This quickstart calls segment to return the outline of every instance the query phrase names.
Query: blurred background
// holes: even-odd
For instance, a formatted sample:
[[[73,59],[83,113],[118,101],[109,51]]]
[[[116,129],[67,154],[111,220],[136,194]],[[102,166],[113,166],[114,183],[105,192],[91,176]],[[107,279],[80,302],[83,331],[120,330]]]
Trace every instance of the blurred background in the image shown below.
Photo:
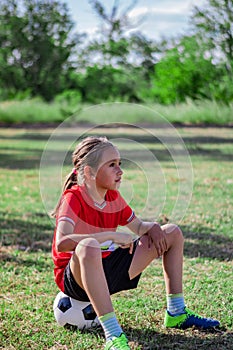
[[[144,104],[154,106],[171,122],[199,124],[232,124],[233,76],[233,0],[167,1],[162,2],[135,0],[128,1],[112,0],[65,1],[61,0],[1,0],[0,5],[0,124],[43,122],[61,122],[70,115],[82,109],[84,105],[91,105],[106,102],[124,102]]]

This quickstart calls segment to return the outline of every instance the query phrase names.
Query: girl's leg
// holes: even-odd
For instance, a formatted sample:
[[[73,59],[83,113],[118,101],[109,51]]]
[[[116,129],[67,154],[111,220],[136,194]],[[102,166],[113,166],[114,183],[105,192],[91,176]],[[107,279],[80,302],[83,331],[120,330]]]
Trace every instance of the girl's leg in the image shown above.
[[[173,294],[178,294],[183,292],[183,254],[184,240],[183,235],[180,229],[175,225],[163,225],[162,229],[166,232],[168,238],[172,238],[170,243],[170,247],[167,252],[164,253],[162,258],[163,260],[163,266],[164,276],[166,288],[166,295]]]
[[[127,339],[123,333],[122,329],[117,320],[113,308],[102,264],[102,259],[100,245],[96,239],[88,238],[81,241],[76,248],[70,263],[72,273],[77,283],[85,290],[96,313],[103,328],[105,335],[108,348],[112,347],[116,343],[124,343],[124,349],[129,349],[127,343]]]
[[[163,255],[163,263],[164,277],[166,286],[167,302],[167,308],[165,315],[164,325],[167,327],[173,327],[185,329],[194,326],[206,329],[215,327],[220,325],[219,321],[212,319],[199,316],[185,307],[184,298],[182,292],[183,258],[183,249],[184,239],[181,231],[177,226],[170,224],[161,227],[166,234],[167,250]],[[129,271],[129,275],[131,279],[144,270],[146,267],[153,259],[158,257],[158,253],[154,247],[148,248],[148,238],[145,234],[140,240],[140,243],[136,249]]]
[[[166,233],[167,245],[167,251],[163,255],[163,266],[166,289],[166,294],[175,294],[182,293],[182,284],[183,262],[183,247],[184,241],[182,233],[178,226],[172,224],[168,224],[161,227],[162,230]],[[148,236],[145,235],[141,237],[139,244],[136,249],[129,271],[130,280],[136,276],[144,270],[154,259],[158,257],[157,251],[153,245],[149,248]]]
[[[102,259],[100,246],[96,239],[88,238],[81,241],[77,246],[70,263],[71,270],[74,277],[79,286],[83,288],[86,292],[96,312],[97,316],[104,315],[108,313],[113,312],[113,308],[106,279],[105,276],[102,265]]]

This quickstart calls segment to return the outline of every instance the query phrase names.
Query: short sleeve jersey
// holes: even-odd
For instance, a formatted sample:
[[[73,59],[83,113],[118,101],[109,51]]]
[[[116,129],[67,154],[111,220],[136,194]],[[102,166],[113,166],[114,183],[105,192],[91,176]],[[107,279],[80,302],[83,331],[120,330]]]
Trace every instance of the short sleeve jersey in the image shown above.
[[[118,226],[124,226],[133,220],[135,216],[133,211],[128,204],[127,204],[118,191],[112,190],[108,190],[105,197],[105,201],[101,205],[93,201],[88,194],[86,190],[85,185],[81,186],[76,185],[64,192],[60,204],[56,221],[56,227],[60,221],[69,221],[74,227],[73,234],[92,234],[100,232],[109,231],[115,232]],[[52,254],[55,267],[54,268],[55,281],[60,289],[64,292],[64,283],[63,279],[64,271],[69,261],[72,256],[73,252],[58,252],[56,249],[56,228],[55,229],[52,250]],[[102,257],[104,258],[117,248],[112,241],[108,241],[101,244],[102,252]]]

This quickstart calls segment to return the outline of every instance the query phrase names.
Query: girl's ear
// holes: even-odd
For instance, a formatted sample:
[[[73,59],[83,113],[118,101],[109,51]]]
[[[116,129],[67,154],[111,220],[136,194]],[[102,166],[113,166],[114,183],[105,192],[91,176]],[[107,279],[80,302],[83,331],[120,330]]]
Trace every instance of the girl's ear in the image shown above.
[[[90,180],[95,180],[95,176],[93,170],[90,166],[85,166],[84,169],[84,175],[85,179]]]

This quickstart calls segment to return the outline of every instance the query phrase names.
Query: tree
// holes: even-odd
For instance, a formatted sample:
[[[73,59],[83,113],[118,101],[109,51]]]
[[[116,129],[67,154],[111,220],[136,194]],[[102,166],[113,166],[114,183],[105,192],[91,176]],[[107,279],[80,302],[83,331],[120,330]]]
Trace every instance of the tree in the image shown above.
[[[200,98],[212,98],[213,90],[213,83],[217,76],[217,71],[215,66],[212,62],[212,57],[206,55],[205,57],[206,47],[202,46],[197,37],[195,36],[181,38],[179,42],[175,42],[172,48],[167,49],[160,61],[155,65],[155,69],[152,92],[152,96],[159,102],[164,104],[168,104],[185,101],[188,96],[193,99]]]
[[[111,9],[109,14],[107,10],[99,0],[88,0],[100,20],[100,31],[107,40],[108,41],[112,41],[110,40],[116,41],[124,36],[125,32],[130,29],[134,26],[128,15],[130,11],[134,8],[138,0],[134,0],[128,5],[124,9],[120,9],[120,0],[115,0]]]
[[[128,15],[128,11],[138,2],[134,0],[131,5],[126,8],[122,13],[120,10],[120,0],[115,0],[109,12],[99,0],[88,0],[98,18],[100,22],[98,31],[96,36],[97,38],[88,43],[86,52],[89,57],[89,64],[92,60],[94,54],[97,58],[94,63],[102,67],[106,65],[117,65],[127,61],[127,57],[129,53],[129,47],[128,42],[125,36],[125,32],[131,27]]]
[[[205,43],[208,44],[209,50],[214,50],[214,53],[219,61],[224,61],[228,70],[232,75],[233,65],[233,0],[207,0],[207,3],[201,7],[195,6],[191,18],[191,22],[196,32]]]
[[[150,86],[150,72],[154,70],[155,57],[154,59],[155,44],[140,33],[134,31],[130,33],[130,29],[135,29],[139,23],[132,20],[129,15],[138,1],[134,0],[125,4],[119,0],[112,1],[112,6],[103,5],[101,1],[97,0],[88,0],[99,20],[99,27],[94,40],[90,40],[82,51],[79,52],[79,62],[85,73],[82,86],[82,94],[91,102],[102,100],[124,100],[138,102],[142,102]]]
[[[73,28],[73,23],[68,12],[66,4],[55,0],[48,1],[44,0],[23,0],[21,4],[16,0],[2,0],[0,6],[0,62],[2,63],[0,75],[1,83],[2,87],[18,90],[29,89],[33,95],[39,95],[47,100],[51,100],[64,86],[65,77],[68,73],[72,66],[71,58],[79,38],[70,35]]]
[[[99,28],[96,37],[96,39],[89,43],[87,48],[92,58],[94,53],[98,59],[94,62],[101,66],[108,65],[118,66],[127,65],[130,63],[140,65],[141,61],[146,61],[148,58],[148,51],[149,41],[142,35],[138,33],[130,34],[129,31],[136,28],[141,20],[134,22],[129,15],[131,10],[135,7],[137,0],[133,0],[130,4],[122,5],[120,0],[114,0],[112,6],[109,11],[99,0],[88,0],[100,21]],[[131,61],[137,55],[137,60],[134,62]],[[140,64],[138,54],[140,51]],[[147,51],[142,49],[147,47]],[[141,48],[139,48],[140,44]]]

